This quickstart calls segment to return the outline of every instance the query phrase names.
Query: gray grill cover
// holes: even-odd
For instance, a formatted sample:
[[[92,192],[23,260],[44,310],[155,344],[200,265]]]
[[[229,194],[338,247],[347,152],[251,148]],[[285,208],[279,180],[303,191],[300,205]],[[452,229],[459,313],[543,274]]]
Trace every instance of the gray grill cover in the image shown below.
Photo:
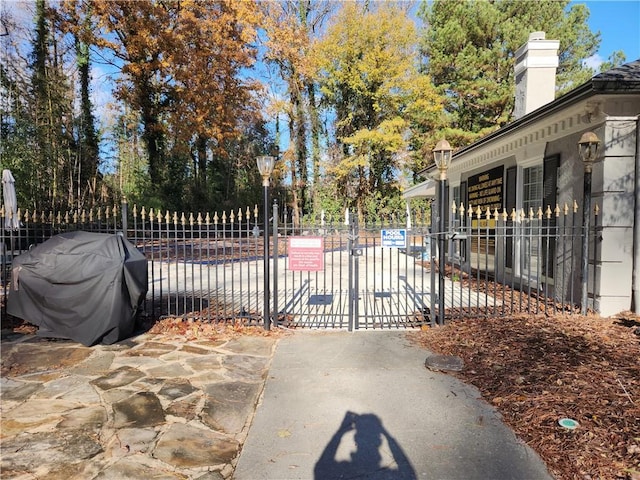
[[[99,234],[79,231],[57,235],[29,251],[13,259],[11,285],[7,306],[7,312],[39,327],[38,332],[39,336],[71,339],[88,346],[98,343],[111,344],[128,337],[133,333],[136,314],[147,292],[147,261],[144,255],[121,235]]]

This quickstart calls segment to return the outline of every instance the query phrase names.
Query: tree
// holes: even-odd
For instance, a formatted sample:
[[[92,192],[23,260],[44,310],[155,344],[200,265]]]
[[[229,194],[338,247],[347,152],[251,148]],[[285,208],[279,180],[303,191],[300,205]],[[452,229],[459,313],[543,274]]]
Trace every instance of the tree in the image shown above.
[[[18,201],[18,205],[32,207],[30,193],[34,185],[33,165],[30,158],[35,150],[33,117],[29,102],[30,76],[28,69],[28,62],[18,47],[28,44],[25,34],[19,30],[17,23],[3,7],[0,11],[0,28],[7,29],[0,38],[2,49],[0,53],[0,163],[3,168],[11,169],[16,180]]]
[[[259,115],[253,94],[260,86],[241,75],[242,70],[253,65],[256,53],[253,44],[256,33],[257,11],[253,2],[194,2],[190,4],[185,3],[179,13],[181,19],[176,22],[167,58],[177,88],[169,119],[178,142],[189,146],[189,155],[192,160],[192,206],[204,207],[210,199],[199,194],[208,190],[208,154],[223,162],[219,165],[221,172],[228,172],[235,159],[228,156],[225,147],[244,136],[246,124],[252,124]],[[219,184],[221,191],[226,188],[224,184]]]
[[[412,135],[411,127],[417,119],[410,103],[418,101],[425,110],[424,115],[436,114],[439,105],[438,98],[429,82],[424,80],[417,71],[416,33],[413,23],[402,9],[394,4],[377,4],[375,10],[370,10],[367,4],[345,3],[340,13],[315,51],[324,101],[335,110],[336,154],[330,172],[336,181],[332,186],[362,214],[369,199],[377,195],[388,197],[400,194],[400,176],[407,171],[407,151]],[[414,87],[417,83],[425,89],[419,92]]]
[[[113,57],[114,63],[122,69],[115,95],[139,114],[142,127],[142,136],[148,155],[148,171],[155,195],[166,207],[179,208],[188,197],[194,202],[194,207],[205,206],[209,199],[200,196],[206,189],[208,159],[213,156],[220,157],[225,153],[219,149],[230,138],[239,138],[241,121],[257,113],[252,95],[258,86],[243,79],[240,72],[254,63],[255,50],[252,44],[255,38],[256,8],[254,2],[236,2],[228,0],[205,2],[186,0],[181,2],[127,1],[94,0],[91,11],[97,27],[88,41]]]
[[[513,0],[436,0],[422,3],[418,14],[427,24],[422,37],[421,50],[426,59],[425,69],[446,99],[445,109],[448,115],[448,138],[453,145],[464,145],[495,129],[504,125],[512,119],[515,86],[514,71],[514,53],[525,42],[532,31],[545,31],[547,38],[560,40],[557,92],[561,94],[589,79],[595,73],[584,65],[584,60],[595,53],[599,44],[599,34],[592,33],[587,25],[588,9],[582,4],[569,5],[569,0],[543,0],[532,2]]]
[[[56,29],[63,33],[68,32],[72,39],[78,75],[79,112],[75,114],[74,135],[75,150],[72,182],[75,186],[76,194],[76,202],[78,209],[87,199],[92,206],[95,202],[98,189],[99,165],[99,136],[97,131],[90,86],[91,78],[91,59],[89,45],[81,39],[91,32],[91,18],[89,14],[83,16],[81,10],[71,2],[67,2],[57,10],[52,10],[56,24]]]
[[[135,203],[149,207],[160,207],[160,203],[149,196],[153,190],[150,186],[144,147],[141,137],[141,127],[138,113],[130,111],[125,104],[123,110],[117,114],[111,130],[113,137],[108,139],[108,143],[115,145],[114,151],[115,155],[113,169],[114,173],[107,177],[113,191],[117,192],[118,196],[125,196],[130,203]]]
[[[280,2],[264,2],[264,19],[262,23],[267,35],[265,59],[277,68],[280,75],[286,86],[287,102],[281,108],[287,117],[290,142],[290,147],[284,156],[289,165],[291,184],[293,219],[295,225],[299,224],[301,216],[313,209],[317,204],[316,188],[320,180],[320,143],[321,125],[319,108],[316,95],[317,87],[314,76],[313,60],[310,54],[311,46],[316,35],[332,9],[332,2],[305,0],[289,0]],[[309,175],[309,160],[311,160],[312,175]]]
[[[73,91],[64,72],[64,50],[59,41],[59,32],[53,29],[54,12],[48,9],[45,0],[36,1],[35,35],[32,43],[31,64],[31,79],[29,95],[33,116],[34,137],[36,146],[34,154],[34,182],[31,198],[37,203],[33,206],[40,209],[75,205],[74,170],[75,145],[73,136],[74,132]]]
[[[99,156],[99,139],[95,123],[94,106],[90,96],[91,66],[90,52],[88,44],[82,41],[78,36],[74,36],[74,42],[76,51],[80,88],[80,110],[78,130],[78,161],[79,171],[77,175],[79,189],[88,187],[95,195],[97,189],[96,181],[98,176]],[[82,28],[91,29],[90,17],[83,19]]]
[[[621,51],[614,51],[608,58],[605,62],[601,63],[599,67],[599,71],[602,72],[618,67],[622,65],[626,62],[626,55]]]

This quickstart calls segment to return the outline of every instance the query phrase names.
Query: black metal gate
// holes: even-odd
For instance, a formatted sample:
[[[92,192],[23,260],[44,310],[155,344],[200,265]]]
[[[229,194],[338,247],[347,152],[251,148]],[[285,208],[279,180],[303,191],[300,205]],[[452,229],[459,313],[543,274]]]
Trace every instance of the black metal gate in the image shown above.
[[[318,225],[297,229],[287,224],[287,218],[273,230],[279,232],[273,249],[279,253],[274,264],[274,304],[279,324],[288,327],[357,329],[383,329],[417,327],[429,321],[431,294],[429,271],[429,232],[426,226],[413,228],[393,222],[360,226],[357,218],[350,219],[346,214],[344,221],[327,222],[323,219]],[[304,264],[300,267],[299,256]]]

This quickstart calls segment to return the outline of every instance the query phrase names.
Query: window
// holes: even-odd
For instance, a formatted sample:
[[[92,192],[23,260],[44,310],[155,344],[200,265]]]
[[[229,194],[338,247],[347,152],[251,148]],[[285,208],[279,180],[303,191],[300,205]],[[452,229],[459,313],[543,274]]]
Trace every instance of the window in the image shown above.
[[[523,169],[523,192],[522,205],[525,215],[528,217],[530,209],[533,209],[535,215],[537,213],[538,209],[542,207],[543,195],[543,166],[540,165]]]
[[[455,228],[457,228],[460,226],[459,211],[461,200],[460,190],[460,186],[452,187],[452,203],[450,204],[450,215],[452,219],[451,225]],[[453,202],[455,202],[456,212],[454,212],[451,208],[453,206]]]
[[[537,276],[540,248],[539,241],[541,233],[540,223],[537,217],[538,210],[542,207],[543,197],[543,165],[539,165],[523,169],[523,185],[522,208],[526,217],[523,227],[523,237],[521,257],[524,270],[520,273],[533,277]],[[533,219],[529,222],[529,216],[532,209],[534,215]]]
[[[450,209],[449,213],[450,221],[449,225],[452,231],[458,231],[462,225],[462,221],[459,209],[462,201],[461,192],[461,186],[455,186],[451,188],[452,194],[452,201],[450,204]],[[453,237],[448,242],[448,250],[450,253],[450,257],[454,260],[461,261],[464,257],[464,240]],[[455,202],[456,211],[454,212],[452,208],[454,203]],[[468,206],[464,205],[466,209]]]

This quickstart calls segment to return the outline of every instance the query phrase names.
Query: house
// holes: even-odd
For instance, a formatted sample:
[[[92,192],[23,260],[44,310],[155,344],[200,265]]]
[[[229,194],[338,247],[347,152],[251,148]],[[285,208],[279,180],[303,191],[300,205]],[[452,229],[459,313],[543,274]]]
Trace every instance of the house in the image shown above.
[[[598,208],[598,231],[589,248],[589,269],[588,302],[590,307],[606,317],[631,308],[640,313],[640,164],[638,131],[640,122],[640,59],[594,76],[591,80],[554,100],[558,41],[546,40],[543,32],[534,32],[516,54],[516,85],[515,120],[502,128],[455,152],[447,172],[447,203],[508,213],[516,211],[556,211],[556,207],[583,205],[585,186],[585,168],[579,155],[577,145],[583,133],[594,132],[601,142],[593,172],[589,176],[591,183],[591,206]],[[407,190],[404,198],[435,197],[435,165],[419,173],[431,179]],[[521,273],[517,272],[516,249],[508,248],[499,252],[500,260],[516,278]],[[468,262],[470,245],[466,245],[467,255],[462,254],[462,261]],[[454,255],[457,251],[450,242],[447,255]],[[450,213],[449,225],[455,227],[455,214]],[[551,249],[554,256],[565,254],[558,249]]]

